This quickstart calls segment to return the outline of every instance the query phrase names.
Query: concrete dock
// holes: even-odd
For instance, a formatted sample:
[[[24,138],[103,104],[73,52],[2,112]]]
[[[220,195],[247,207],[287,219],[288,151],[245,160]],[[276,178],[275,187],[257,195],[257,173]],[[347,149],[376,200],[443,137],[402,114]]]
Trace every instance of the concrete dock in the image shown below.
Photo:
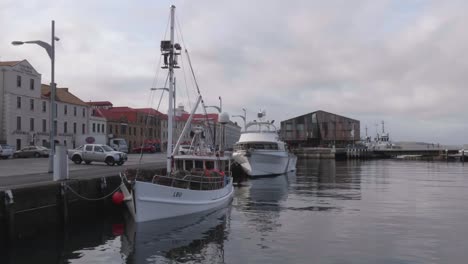
[[[103,163],[97,163],[89,165],[83,165],[70,164],[69,180],[53,181],[52,174],[44,172],[38,174],[33,171],[47,170],[47,159],[24,159],[0,160],[0,245],[12,243],[16,240],[34,236],[45,229],[56,228],[61,229],[72,219],[78,219],[82,217],[90,217],[103,211],[111,209],[121,210],[123,206],[112,205],[110,194],[117,189],[121,182],[119,172],[132,168],[165,168],[165,154],[151,154],[144,156],[140,164],[139,155],[129,155],[129,161],[122,166],[108,166]],[[107,196],[107,199],[98,199]]]

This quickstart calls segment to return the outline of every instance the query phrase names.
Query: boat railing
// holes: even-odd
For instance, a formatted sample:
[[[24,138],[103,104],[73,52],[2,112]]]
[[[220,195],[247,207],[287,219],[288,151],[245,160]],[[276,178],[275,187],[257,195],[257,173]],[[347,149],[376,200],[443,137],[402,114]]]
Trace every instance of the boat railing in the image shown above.
[[[210,176],[202,175],[196,175],[191,173],[184,175],[175,175],[181,172],[177,172],[172,176],[163,176],[157,175],[153,177],[152,183],[157,184],[180,188],[190,189],[195,190],[214,190],[223,188],[225,186],[226,182],[225,176],[218,175],[220,176],[208,175]]]
[[[231,172],[227,171],[223,175],[216,171],[198,169],[190,171],[183,170],[175,171],[169,176],[154,170],[134,170],[130,169],[123,173],[123,175],[128,183],[137,181],[146,182],[150,182],[156,184],[180,188],[183,188],[197,190],[214,190],[223,188],[227,184],[229,176],[231,178]]]

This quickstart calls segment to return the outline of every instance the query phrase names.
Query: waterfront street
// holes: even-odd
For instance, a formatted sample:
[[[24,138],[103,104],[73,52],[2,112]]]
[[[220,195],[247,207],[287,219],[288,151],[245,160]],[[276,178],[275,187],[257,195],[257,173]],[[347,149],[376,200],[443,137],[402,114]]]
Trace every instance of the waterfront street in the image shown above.
[[[11,186],[25,185],[42,182],[51,181],[52,179],[52,173],[47,173],[48,165],[48,158],[28,158],[24,159],[16,159],[0,160],[0,189],[11,188]],[[128,161],[122,166],[108,166],[104,163],[93,162],[89,165],[82,164],[78,165],[69,160],[68,161],[70,173],[70,178],[104,177],[116,175],[125,168],[130,168],[137,167],[140,161],[140,154],[128,154]],[[152,166],[163,167],[165,164],[165,153],[157,153],[153,154],[144,154],[141,160],[142,167]]]

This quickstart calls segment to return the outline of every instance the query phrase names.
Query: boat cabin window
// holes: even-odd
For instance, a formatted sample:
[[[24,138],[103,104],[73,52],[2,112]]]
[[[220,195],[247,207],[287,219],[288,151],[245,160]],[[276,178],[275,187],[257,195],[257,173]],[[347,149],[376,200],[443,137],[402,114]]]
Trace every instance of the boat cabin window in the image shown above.
[[[183,165],[184,161],[182,160],[176,160],[176,165],[175,163],[176,167],[176,168],[183,169],[184,169]]]
[[[206,169],[210,170],[213,169],[214,169],[214,162],[212,161],[205,161],[205,165]]]
[[[185,168],[186,170],[190,170],[195,167],[194,166],[194,165],[192,160],[186,160],[185,163]]]
[[[203,169],[203,161],[196,160],[195,163],[195,168],[199,169]]]

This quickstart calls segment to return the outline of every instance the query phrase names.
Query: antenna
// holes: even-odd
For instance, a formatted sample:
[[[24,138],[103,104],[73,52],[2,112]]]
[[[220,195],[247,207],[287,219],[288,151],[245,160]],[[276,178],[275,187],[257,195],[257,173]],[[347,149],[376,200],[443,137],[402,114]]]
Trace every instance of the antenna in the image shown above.
[[[382,134],[386,133],[385,132],[384,127],[384,121],[380,122],[382,123]]]

